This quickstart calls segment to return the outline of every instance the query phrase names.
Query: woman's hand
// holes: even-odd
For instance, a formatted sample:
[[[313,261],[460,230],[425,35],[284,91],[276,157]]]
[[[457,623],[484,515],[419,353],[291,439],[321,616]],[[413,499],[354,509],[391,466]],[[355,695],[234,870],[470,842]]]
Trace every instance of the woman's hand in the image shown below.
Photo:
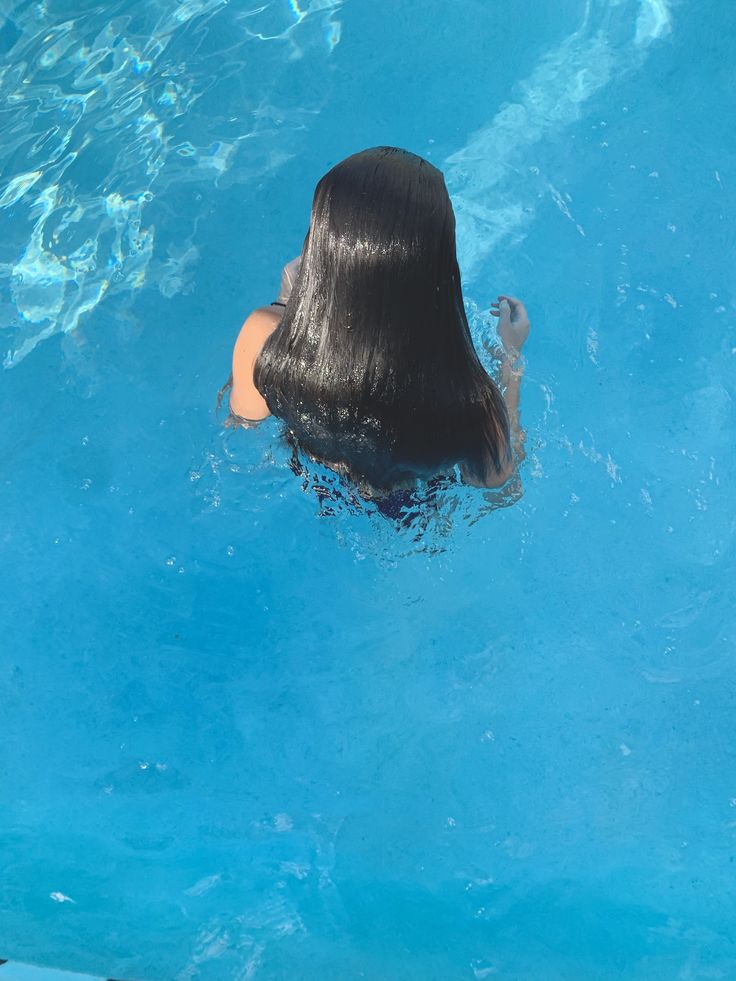
[[[501,294],[491,307],[491,314],[499,318],[498,333],[506,353],[512,357],[518,356],[529,334],[530,322],[523,302],[516,298]]]

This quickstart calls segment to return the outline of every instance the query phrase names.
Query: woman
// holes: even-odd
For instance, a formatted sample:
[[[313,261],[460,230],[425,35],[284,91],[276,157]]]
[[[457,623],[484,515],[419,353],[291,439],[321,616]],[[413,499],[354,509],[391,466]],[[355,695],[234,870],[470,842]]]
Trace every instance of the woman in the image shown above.
[[[519,426],[520,351],[530,329],[523,303],[501,295],[491,311],[499,318],[501,392],[483,368],[473,346],[464,309],[456,254],[454,214],[441,172],[422,158],[403,150],[380,146],[351,156],[331,169],[318,183],[302,256],[285,268],[280,300],[249,315],[234,347],[230,411],[243,422],[256,422],[272,414],[284,421],[292,441],[302,450],[354,481],[363,494],[375,497],[459,467],[464,480],[476,486],[497,487],[505,483],[523,457],[523,435]]]

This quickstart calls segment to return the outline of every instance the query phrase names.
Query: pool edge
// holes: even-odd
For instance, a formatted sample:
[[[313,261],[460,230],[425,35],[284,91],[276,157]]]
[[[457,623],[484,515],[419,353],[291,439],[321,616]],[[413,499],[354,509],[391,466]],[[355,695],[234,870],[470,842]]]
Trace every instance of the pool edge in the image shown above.
[[[0,958],[0,981],[5,981],[6,977],[10,979],[11,975],[20,971],[19,981],[122,981],[122,979],[105,978],[98,976],[60,969],[43,967],[19,961]]]

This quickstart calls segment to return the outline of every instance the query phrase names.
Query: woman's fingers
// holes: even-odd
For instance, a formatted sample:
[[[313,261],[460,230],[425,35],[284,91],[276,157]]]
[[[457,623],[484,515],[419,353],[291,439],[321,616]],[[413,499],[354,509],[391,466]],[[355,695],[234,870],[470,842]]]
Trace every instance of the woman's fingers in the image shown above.
[[[524,321],[528,321],[528,315],[524,303],[518,298],[507,295],[499,295],[498,300],[493,306],[499,308],[502,303],[508,304],[512,322],[516,323]]]

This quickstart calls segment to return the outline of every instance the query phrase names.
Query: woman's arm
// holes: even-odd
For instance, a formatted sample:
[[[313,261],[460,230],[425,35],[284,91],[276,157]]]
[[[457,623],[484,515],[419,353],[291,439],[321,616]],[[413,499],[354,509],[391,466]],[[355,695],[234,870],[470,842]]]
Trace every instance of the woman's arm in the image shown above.
[[[525,459],[524,443],[525,439],[525,431],[521,428],[520,415],[520,393],[521,383],[524,373],[524,362],[520,354],[511,355],[504,349],[500,356],[500,386],[508,412],[512,454],[515,468]]]
[[[268,307],[259,308],[248,317],[240,331],[233,352],[230,399],[231,415],[244,422],[258,422],[270,415],[267,404],[255,386],[253,378],[255,363],[264,343],[279,324],[299,272],[301,256],[297,256],[283,267],[278,299]]]
[[[497,488],[504,486],[525,458],[524,442],[525,434],[520,421],[520,391],[524,370],[524,362],[520,352],[529,334],[529,319],[523,303],[515,298],[503,295],[492,305],[491,313],[499,319],[498,333],[501,343],[492,352],[499,362],[500,370],[499,386],[507,408],[511,446],[510,460],[503,470],[484,474],[481,478],[466,465],[461,468],[463,479],[474,486]]]
[[[230,410],[236,416],[251,421],[258,421],[267,417],[270,412],[264,398],[255,386],[253,375],[256,360],[265,342],[278,325],[284,310],[280,307],[269,307],[256,310],[247,319],[242,327],[234,347],[232,365],[232,388],[230,392]]]
[[[521,380],[524,373],[524,364],[521,354],[521,350],[529,336],[530,322],[524,303],[516,298],[501,294],[491,308],[491,313],[499,319],[498,332],[502,345],[498,354],[501,365],[501,388],[508,411],[513,455],[517,464],[523,460],[525,455],[523,446],[525,435],[520,425],[519,410]]]

